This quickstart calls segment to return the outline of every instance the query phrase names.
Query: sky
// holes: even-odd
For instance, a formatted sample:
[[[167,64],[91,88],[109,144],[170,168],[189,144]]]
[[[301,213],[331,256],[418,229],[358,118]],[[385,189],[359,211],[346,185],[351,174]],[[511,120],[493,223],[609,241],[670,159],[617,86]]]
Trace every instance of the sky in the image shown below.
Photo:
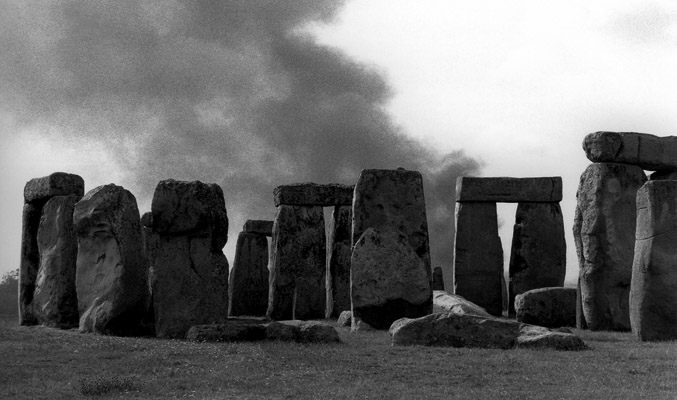
[[[375,0],[270,2],[265,0],[213,1],[40,1],[0,0],[0,180],[0,273],[18,268],[23,187],[28,180],[58,171],[76,173],[85,179],[86,191],[111,182],[125,187],[136,196],[141,213],[148,211],[156,183],[167,178],[219,183],[223,188],[230,220],[229,241],[224,250],[232,266],[235,238],[246,219],[272,219],[275,211],[271,195],[275,186],[297,182],[354,183],[362,168],[404,168],[420,170],[424,177],[433,265],[441,265],[450,275],[453,240],[454,185],[457,176],[561,176],[564,184],[562,205],[567,243],[567,281],[575,280],[578,268],[572,233],[578,178],[589,163],[580,146],[585,134],[600,130],[645,132],[661,136],[675,135],[677,124],[677,4],[669,0],[574,1],[562,2],[525,1]],[[508,258],[515,205],[499,205],[502,241]]]

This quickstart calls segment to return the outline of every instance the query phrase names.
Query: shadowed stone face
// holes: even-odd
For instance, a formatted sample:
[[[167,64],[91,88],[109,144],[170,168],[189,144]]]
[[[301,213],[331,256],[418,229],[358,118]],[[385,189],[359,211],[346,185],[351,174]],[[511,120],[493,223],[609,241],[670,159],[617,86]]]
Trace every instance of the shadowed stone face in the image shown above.
[[[265,235],[246,232],[239,232],[234,261],[230,272],[229,281],[229,316],[247,315],[252,316],[258,316],[265,315],[267,309],[269,284],[268,255],[268,242]]]

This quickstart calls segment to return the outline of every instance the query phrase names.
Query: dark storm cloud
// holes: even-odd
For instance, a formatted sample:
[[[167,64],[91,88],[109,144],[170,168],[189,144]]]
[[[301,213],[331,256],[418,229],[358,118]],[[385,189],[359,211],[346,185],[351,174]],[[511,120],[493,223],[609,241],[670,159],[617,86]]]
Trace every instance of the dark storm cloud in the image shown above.
[[[384,111],[393,92],[378,70],[353,61],[334,48],[320,45],[301,31],[306,23],[332,20],[342,5],[336,1],[113,1],[1,2],[0,21],[4,55],[0,60],[0,88],[4,92],[0,110],[24,125],[43,124],[61,129],[72,143],[96,142],[107,148],[127,174],[128,186],[141,189],[140,200],[149,199],[157,181],[167,178],[216,182],[223,186],[234,230],[247,218],[273,218],[272,190],[277,185],[303,181],[354,183],[362,168],[404,168],[420,170],[425,179],[434,264],[451,263],[455,177],[477,173],[480,165],[460,152],[442,155],[429,146],[405,136]]]

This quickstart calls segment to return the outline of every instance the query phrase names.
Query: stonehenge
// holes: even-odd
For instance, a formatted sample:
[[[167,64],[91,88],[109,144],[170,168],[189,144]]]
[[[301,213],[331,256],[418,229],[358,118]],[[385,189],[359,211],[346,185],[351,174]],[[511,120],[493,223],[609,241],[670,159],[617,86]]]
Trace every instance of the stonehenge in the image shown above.
[[[496,202],[518,203],[510,258],[508,298],[509,312],[514,313],[514,296],[529,290],[543,287],[563,285],[566,271],[566,245],[564,237],[563,218],[559,204],[562,199],[562,177],[513,178],[503,177],[458,177],[456,187],[456,226],[454,244],[454,293],[484,308],[492,315],[500,316],[503,311],[503,251],[498,233]]]
[[[248,220],[243,227],[243,231],[239,233],[236,246],[236,250],[233,265],[230,271],[228,288],[229,294],[229,301],[228,316],[262,316],[266,313],[268,302],[269,278],[268,261],[269,257],[268,248],[268,237],[272,236],[272,221],[266,221]]]

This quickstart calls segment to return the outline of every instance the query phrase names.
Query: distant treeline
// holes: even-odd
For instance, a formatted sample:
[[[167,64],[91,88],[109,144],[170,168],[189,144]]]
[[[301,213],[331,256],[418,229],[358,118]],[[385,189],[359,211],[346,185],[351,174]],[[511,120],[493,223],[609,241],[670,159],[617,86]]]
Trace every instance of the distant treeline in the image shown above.
[[[18,311],[18,298],[17,300],[18,292],[18,278],[19,270],[18,269],[7,272],[0,277],[0,314],[5,315],[17,315]]]

